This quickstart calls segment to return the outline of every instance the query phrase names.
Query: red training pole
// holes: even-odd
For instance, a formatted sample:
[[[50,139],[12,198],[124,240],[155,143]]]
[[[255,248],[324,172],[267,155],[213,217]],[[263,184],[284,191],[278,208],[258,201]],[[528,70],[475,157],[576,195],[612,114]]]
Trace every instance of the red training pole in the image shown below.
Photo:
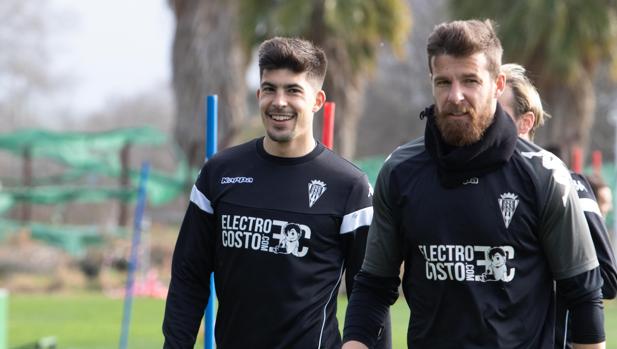
[[[582,171],[582,152],[581,148],[577,146],[573,146],[572,149],[572,162],[571,166],[573,171],[577,173],[581,173]]]
[[[333,147],[334,121],[335,117],[335,102],[326,102],[324,106],[324,118],[322,134],[322,141],[324,145],[330,149],[334,148]]]
[[[602,168],[602,152],[598,150],[596,150],[592,152],[592,161],[593,171],[595,175],[600,175]]]

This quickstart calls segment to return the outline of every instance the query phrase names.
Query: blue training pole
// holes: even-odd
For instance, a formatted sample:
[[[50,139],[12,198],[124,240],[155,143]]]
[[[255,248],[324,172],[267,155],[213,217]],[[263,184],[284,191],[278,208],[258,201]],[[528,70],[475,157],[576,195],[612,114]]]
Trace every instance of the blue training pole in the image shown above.
[[[125,349],[127,348],[133,297],[134,276],[137,269],[138,257],[138,248],[141,240],[142,222],[146,201],[146,184],[150,166],[148,162],[143,162],[141,169],[138,191],[137,204],[135,210],[134,222],[131,249],[125,293],[123,316],[120,344],[120,349]]]
[[[218,104],[218,95],[209,95],[206,99],[206,132],[205,136],[206,140],[206,161],[212,157],[217,151],[217,126]],[[215,310],[215,293],[214,274],[210,274],[210,294],[208,304],[205,313],[205,328],[204,349],[214,349],[215,345],[214,336]]]

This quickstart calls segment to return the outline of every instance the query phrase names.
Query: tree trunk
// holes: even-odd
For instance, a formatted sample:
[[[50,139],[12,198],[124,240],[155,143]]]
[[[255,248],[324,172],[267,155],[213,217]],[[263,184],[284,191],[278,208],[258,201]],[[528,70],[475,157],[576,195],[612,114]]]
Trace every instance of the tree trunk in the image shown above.
[[[176,19],[176,30],[172,49],[173,83],[176,105],[176,117],[175,138],[187,156],[191,165],[198,166],[204,162],[205,126],[205,96],[215,94],[219,96],[218,131],[218,145],[221,150],[234,143],[245,109],[246,92],[244,74],[246,69],[237,27],[237,2],[229,0],[170,0]]]
[[[363,97],[365,89],[365,83],[364,78],[343,76],[333,71],[338,70],[336,62],[330,66],[325,86],[328,99],[336,103],[336,111],[334,135],[334,148],[337,153],[347,159],[352,160],[355,155],[357,140],[358,126],[363,106]]]
[[[32,187],[33,180],[32,159],[32,149],[31,145],[27,145],[23,150],[22,161],[22,185],[25,190],[30,194]],[[27,195],[27,199],[23,200],[21,210],[21,219],[22,223],[30,223],[32,214],[32,201],[30,195]]]
[[[565,152],[562,157],[567,164],[571,164],[571,154],[573,147],[580,147],[583,153],[583,159],[585,159],[589,148],[591,128],[595,117],[596,101],[594,88],[592,80],[589,74],[581,74],[582,76],[577,79],[577,83],[572,85],[563,85],[550,89],[547,95],[548,107],[545,108],[553,116],[547,123],[547,128],[551,131],[548,133],[549,143],[559,145]]]
[[[311,17],[312,29],[307,38],[323,49],[328,59],[328,68],[324,83],[324,89],[328,100],[336,104],[336,110],[334,134],[334,151],[345,158],[352,160],[356,152],[357,131],[363,105],[363,97],[365,89],[365,78],[359,74],[354,74],[349,64],[351,60],[343,43],[339,42],[339,38],[329,36],[324,29],[326,25],[324,21],[325,15],[325,0],[315,0]],[[315,119],[315,135],[322,135],[323,119]]]
[[[120,152],[121,171],[119,180],[119,184],[120,188],[126,192],[130,189],[130,152],[131,144],[127,142],[122,148]],[[118,226],[124,228],[128,227],[129,215],[129,205],[125,198],[121,198],[119,201],[119,207]]]

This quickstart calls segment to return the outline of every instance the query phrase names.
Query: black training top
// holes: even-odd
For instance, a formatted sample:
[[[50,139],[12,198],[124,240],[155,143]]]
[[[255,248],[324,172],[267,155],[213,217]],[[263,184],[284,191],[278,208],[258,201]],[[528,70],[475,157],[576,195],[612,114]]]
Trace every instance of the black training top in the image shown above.
[[[218,306],[215,334],[218,347],[228,349],[243,348],[340,348],[341,342],[336,315],[337,292],[346,266],[351,277],[357,272],[364,256],[365,240],[373,212],[371,204],[372,190],[365,175],[357,168],[320,144],[308,155],[298,158],[281,158],[270,155],[264,151],[262,138],[218,153],[205,164],[191,192],[191,200],[181,228],[173,259],[172,277],[163,326],[167,348],[192,348],[209,293],[208,275],[214,271]]]
[[[432,108],[427,110],[428,122],[425,136],[398,148],[387,160],[378,177],[374,201],[375,216],[370,231],[363,271],[379,277],[398,277],[401,263],[406,263],[402,286],[411,311],[408,338],[409,347],[417,348],[552,348],[554,324],[553,279],[565,279],[588,271],[599,266],[587,225],[568,171],[558,158],[537,146],[518,138],[511,120],[498,106],[494,121],[480,142],[466,147],[450,147],[444,143],[434,124]]]
[[[607,299],[613,299],[617,291],[617,261],[614,254],[614,249],[610,241],[609,233],[599,208],[590,184],[583,174],[571,172],[571,177],[587,222],[599,263],[600,271],[603,280],[602,291],[603,297]],[[565,300],[557,292],[556,307],[555,348],[559,349],[572,348],[571,335],[571,329],[569,323],[571,312],[567,309]]]

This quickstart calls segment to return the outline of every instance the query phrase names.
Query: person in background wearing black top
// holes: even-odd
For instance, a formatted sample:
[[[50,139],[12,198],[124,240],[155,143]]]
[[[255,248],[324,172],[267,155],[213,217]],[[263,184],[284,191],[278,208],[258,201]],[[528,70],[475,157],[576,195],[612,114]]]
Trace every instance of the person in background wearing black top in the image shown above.
[[[172,275],[163,324],[166,348],[193,348],[210,291],[209,284],[210,273],[214,272],[218,305],[215,333],[217,347],[227,349],[341,348],[341,338],[336,317],[337,294],[344,271],[348,289],[352,290],[353,278],[363,261],[368,227],[372,219],[372,189],[365,174],[315,140],[313,133],[313,116],[324,104],[326,97],[322,89],[327,63],[323,50],[302,39],[277,37],[266,41],[259,47],[260,86],[256,93],[266,136],[218,153],[204,165],[192,190],[189,205],[179,233],[172,261]],[[388,327],[380,339],[379,348],[391,347]]]
[[[586,218],[599,262],[603,281],[602,292],[604,299],[614,299],[617,292],[617,263],[608,230],[605,224],[601,207],[595,199],[599,197],[593,185],[598,181],[588,181],[588,176],[570,171],[570,174]],[[503,64],[502,71],[506,77],[506,88],[499,101],[503,109],[514,119],[520,137],[526,140],[531,141],[537,128],[541,126],[548,115],[543,109],[540,97],[535,87],[526,75],[525,68],[517,64]],[[558,292],[557,297],[555,337],[555,349],[572,348],[571,333],[568,325],[569,311],[565,306],[565,302]]]
[[[497,102],[506,85],[505,75],[500,71],[502,48],[491,21],[468,20],[443,23],[435,27],[428,39],[427,50],[430,75],[435,103],[420,114],[427,122],[424,136],[397,148],[385,162],[377,179],[373,201],[374,217],[370,227],[365,259],[356,279],[347,312],[344,333],[344,349],[372,347],[383,325],[388,307],[398,298],[399,268],[404,261],[402,288],[410,309],[407,342],[413,349],[456,348],[482,349],[519,348],[545,349],[554,347],[554,280],[572,314],[572,338],[576,348],[605,348],[604,318],[601,291],[602,281],[592,240],[568,172],[562,162],[541,148],[519,138],[515,124]],[[488,254],[496,248],[502,250],[505,261],[492,261]],[[495,273],[495,265],[500,268],[498,277],[485,277]]]
[[[607,185],[603,178],[599,174],[595,174],[586,177],[590,184],[595,197],[597,200],[600,212],[605,219],[610,211],[612,211],[613,207],[613,197],[611,188]]]

